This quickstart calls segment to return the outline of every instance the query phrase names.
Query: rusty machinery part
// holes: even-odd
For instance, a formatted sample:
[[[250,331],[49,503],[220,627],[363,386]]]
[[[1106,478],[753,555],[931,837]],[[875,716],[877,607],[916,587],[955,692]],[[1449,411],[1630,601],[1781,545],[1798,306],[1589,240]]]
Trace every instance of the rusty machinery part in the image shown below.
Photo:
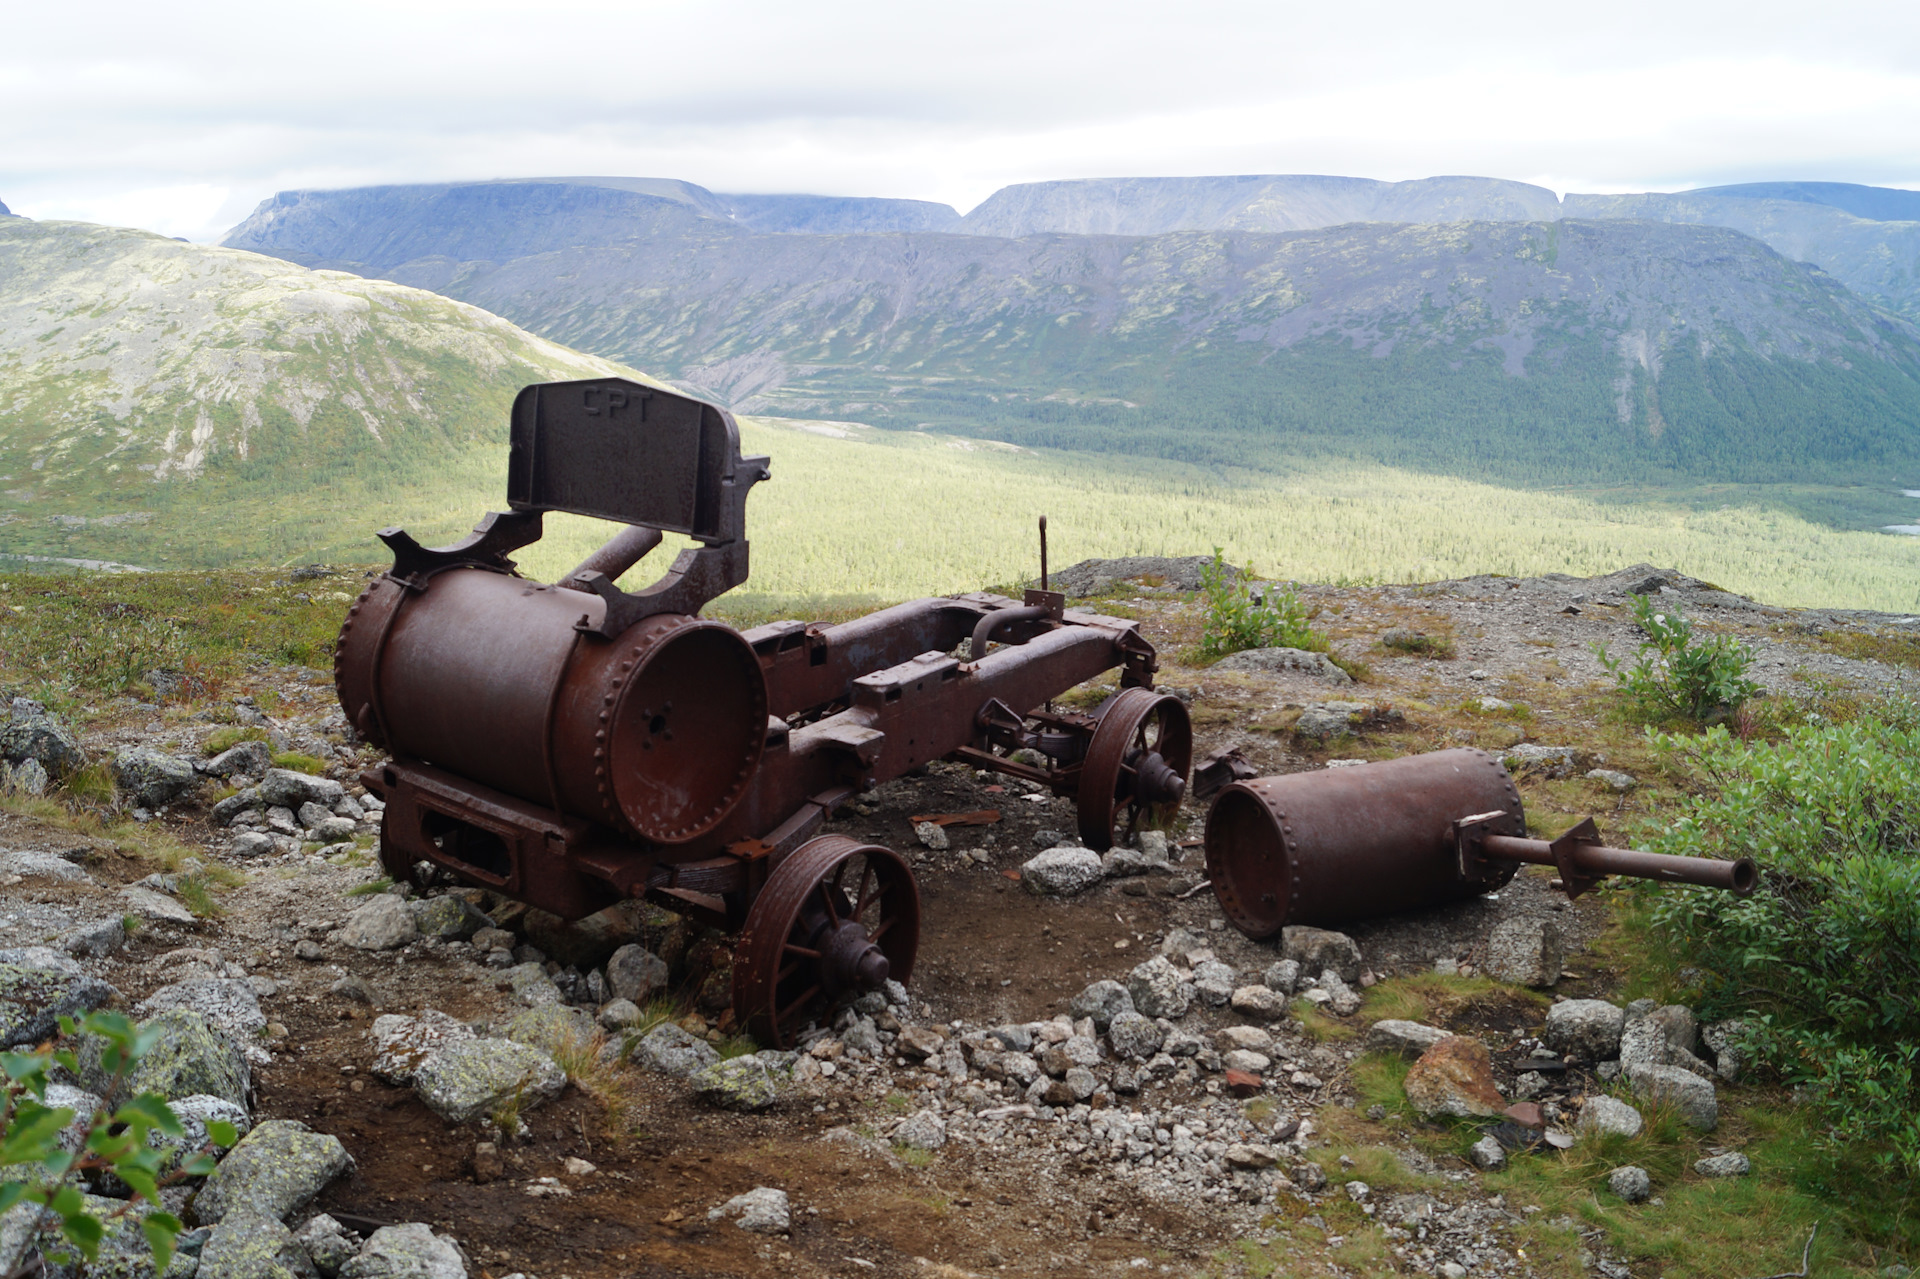
[[[1750,857],[1732,861],[1673,856],[1605,846],[1592,819],[1588,817],[1554,841],[1474,832],[1471,817],[1462,825],[1460,857],[1463,864],[1472,864],[1476,857],[1550,866],[1561,872],[1553,885],[1575,898],[1609,875],[1656,880],[1718,889],[1742,897],[1751,895],[1758,883],[1758,866]]]
[[[661,844],[685,843],[716,827],[741,798],[760,760],[767,738],[767,693],[760,665],[748,642],[729,626],[680,615],[652,614],[608,641],[575,626],[582,614],[603,607],[597,598],[475,568],[437,572],[422,591],[388,578],[375,583],[352,609],[336,655],[336,680],[343,707],[360,732],[401,759],[425,762],[494,789]]]
[[[905,983],[910,977],[919,939],[920,899],[910,868],[894,851],[833,834],[808,841],[778,865],[756,897],[734,950],[733,1008],[755,1038],[775,1048],[789,1048],[796,1031],[820,1012],[841,1000],[881,989],[889,979]]]
[[[1455,749],[1344,769],[1315,771],[1229,783],[1216,797],[1208,815],[1204,841],[1208,874],[1224,914],[1240,931],[1256,939],[1271,937],[1288,925],[1337,923],[1470,898],[1507,883],[1517,869],[1512,862],[1489,863],[1483,879],[1460,878],[1453,821],[1467,815],[1484,815],[1490,834],[1525,835],[1524,811],[1517,788],[1497,757],[1475,749]]]
[[[1523,862],[1551,866],[1561,873],[1554,885],[1576,897],[1610,874],[1719,888],[1745,896],[1759,879],[1754,862],[1675,857],[1604,847],[1590,818],[1552,842],[1528,838],[1518,789],[1498,758],[1479,750],[1455,749],[1341,770],[1322,770],[1231,783],[1216,797],[1206,822],[1205,843],[1208,874],[1227,918],[1250,937],[1268,938],[1291,924],[1332,924],[1468,899],[1506,884]]]
[[[1129,687],[1118,692],[1103,705],[1080,771],[1078,785],[1078,822],[1081,838],[1089,849],[1104,851],[1114,844],[1116,827],[1122,827],[1128,838],[1140,827],[1164,828],[1170,825],[1183,799],[1192,762],[1192,734],[1188,713],[1177,697]]]

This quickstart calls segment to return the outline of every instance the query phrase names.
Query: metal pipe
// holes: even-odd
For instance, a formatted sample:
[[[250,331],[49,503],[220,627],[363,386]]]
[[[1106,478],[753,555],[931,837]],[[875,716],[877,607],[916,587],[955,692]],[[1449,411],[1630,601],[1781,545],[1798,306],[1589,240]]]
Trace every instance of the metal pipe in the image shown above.
[[[1572,846],[1571,859],[1581,872],[1594,876],[1615,875],[1689,884],[1724,890],[1743,897],[1752,894],[1758,882],[1758,868],[1751,858],[1729,861],[1665,855],[1577,842]],[[1558,865],[1549,841],[1500,835],[1485,835],[1482,845],[1485,857],[1550,866]]]
[[[609,582],[614,582],[660,544],[664,536],[659,529],[642,525],[633,525],[622,530],[560,579],[560,584],[578,590],[587,589],[575,582],[577,578],[593,572],[603,573]]]
[[[986,656],[987,645],[994,632],[1027,621],[1043,620],[1049,617],[1049,610],[1043,606],[1025,606],[1011,609],[997,610],[982,617],[972,633],[969,660],[977,663]]]

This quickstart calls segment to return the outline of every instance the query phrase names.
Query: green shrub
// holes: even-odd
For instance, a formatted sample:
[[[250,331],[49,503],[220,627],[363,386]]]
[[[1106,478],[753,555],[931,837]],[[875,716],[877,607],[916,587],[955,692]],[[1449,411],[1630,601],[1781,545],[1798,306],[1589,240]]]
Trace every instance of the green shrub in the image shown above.
[[[245,741],[268,741],[268,735],[265,729],[257,726],[230,726],[215,730],[208,737],[202,747],[203,753],[209,757],[218,755]]]
[[[102,1065],[117,1083],[152,1046],[153,1032],[142,1032],[124,1015],[98,1011],[78,1021],[62,1016],[60,1041],[33,1052],[0,1052],[0,1193],[0,1215],[22,1202],[39,1204],[52,1214],[66,1243],[89,1263],[96,1259],[109,1222],[148,1204],[138,1221],[160,1272],[167,1270],[182,1223],[161,1206],[160,1188],[212,1172],[215,1159],[207,1152],[193,1153],[174,1170],[166,1170],[169,1151],[147,1140],[154,1130],[179,1139],[184,1128],[163,1098],[148,1092],[111,1111],[104,1109],[87,1118],[85,1134],[75,1150],[62,1147],[61,1134],[79,1117],[72,1109],[45,1106],[46,1087],[55,1068],[79,1075],[81,1067],[73,1044],[79,1035],[103,1041]],[[109,1170],[131,1189],[134,1197],[103,1219],[88,1212],[82,1187],[86,1179]],[[214,1144],[230,1148],[239,1138],[232,1124],[211,1120],[206,1126]]]
[[[1660,749],[1690,764],[1707,787],[1652,846],[1658,852],[1730,858],[1752,856],[1762,867],[1761,887],[1747,900],[1716,892],[1662,891],[1653,913],[1654,929],[1702,972],[1708,1008],[1750,1016],[1754,1049],[1789,1082],[1809,1087],[1840,1140],[1871,1145],[1888,1169],[1908,1178],[1920,1177],[1920,706],[1902,700],[1846,724],[1799,724],[1779,743],[1746,743],[1715,727],[1702,738],[1656,737]]]
[[[1754,657],[1750,648],[1729,636],[1715,636],[1696,643],[1690,623],[1671,605],[1659,612],[1649,596],[1635,596],[1632,605],[1637,623],[1648,638],[1640,644],[1633,667],[1627,668],[1624,659],[1613,659],[1603,643],[1593,645],[1601,665],[1618,681],[1631,717],[1653,723],[1683,720],[1698,724],[1730,713],[1763,690],[1745,677]]]
[[[280,768],[313,775],[323,775],[327,766],[325,761],[313,756],[298,752],[274,752],[271,757],[274,766]]]
[[[1254,597],[1247,583],[1251,569],[1236,579],[1220,548],[1215,547],[1212,562],[1202,569],[1203,627],[1200,649],[1204,657],[1216,658],[1242,650],[1271,647],[1289,647],[1312,651],[1326,651],[1329,646],[1326,638],[1310,628],[1307,609],[1290,587],[1271,586],[1260,599]]]

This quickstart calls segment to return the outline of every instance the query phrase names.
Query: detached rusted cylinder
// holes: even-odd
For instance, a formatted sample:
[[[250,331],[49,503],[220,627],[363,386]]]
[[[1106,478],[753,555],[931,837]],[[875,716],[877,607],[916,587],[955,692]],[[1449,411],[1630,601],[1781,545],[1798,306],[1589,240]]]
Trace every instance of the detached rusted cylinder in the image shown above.
[[[736,806],[760,760],[767,734],[767,694],[760,664],[745,638],[728,626],[672,613],[650,616],[611,640],[584,633],[575,624],[598,622],[606,607],[602,598],[479,569],[454,569],[433,575],[424,590],[412,590],[389,577],[377,580],[353,607],[337,647],[336,682],[344,709],[362,734],[404,761],[429,764],[507,794],[659,843],[682,843],[710,831]]]
[[[1569,858],[1581,873],[1595,877],[1614,875],[1695,885],[1725,890],[1742,897],[1750,895],[1758,884],[1757,864],[1749,857],[1731,861],[1663,855],[1591,844],[1572,844]],[[1486,837],[1481,846],[1486,857],[1551,866],[1557,866],[1550,842],[1535,839],[1493,835]]]
[[[659,529],[643,526],[630,526],[615,536],[560,579],[562,584],[570,584],[579,576],[595,572],[603,573],[610,582],[615,582],[644,557],[661,544],[664,536]]]
[[[1205,829],[1206,868],[1227,919],[1249,937],[1268,938],[1290,924],[1326,925],[1462,900],[1494,889],[1511,879],[1518,867],[1512,862],[1491,863],[1487,879],[1461,880],[1453,822],[1471,814],[1503,813],[1491,828],[1524,835],[1525,821],[1520,795],[1499,759],[1481,750],[1455,749],[1362,766],[1254,779],[1230,784],[1214,800]]]

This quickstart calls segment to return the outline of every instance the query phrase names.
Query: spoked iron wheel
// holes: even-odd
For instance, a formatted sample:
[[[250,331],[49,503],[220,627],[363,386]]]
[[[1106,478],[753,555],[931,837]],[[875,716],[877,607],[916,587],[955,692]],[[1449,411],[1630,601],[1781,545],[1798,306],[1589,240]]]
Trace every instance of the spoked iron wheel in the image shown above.
[[[1128,839],[1140,828],[1163,828],[1171,824],[1184,797],[1192,762],[1192,734],[1187,710],[1177,698],[1135,687],[1121,691],[1104,704],[1081,770],[1078,792],[1078,826],[1085,846],[1100,852]]]
[[[904,982],[910,977],[918,942],[921,904],[909,866],[891,850],[834,834],[809,841],[781,862],[754,901],[735,948],[733,998],[735,1013],[758,1040],[774,1048],[790,1048],[795,1033],[817,1014],[844,999],[880,989],[889,978]]]

